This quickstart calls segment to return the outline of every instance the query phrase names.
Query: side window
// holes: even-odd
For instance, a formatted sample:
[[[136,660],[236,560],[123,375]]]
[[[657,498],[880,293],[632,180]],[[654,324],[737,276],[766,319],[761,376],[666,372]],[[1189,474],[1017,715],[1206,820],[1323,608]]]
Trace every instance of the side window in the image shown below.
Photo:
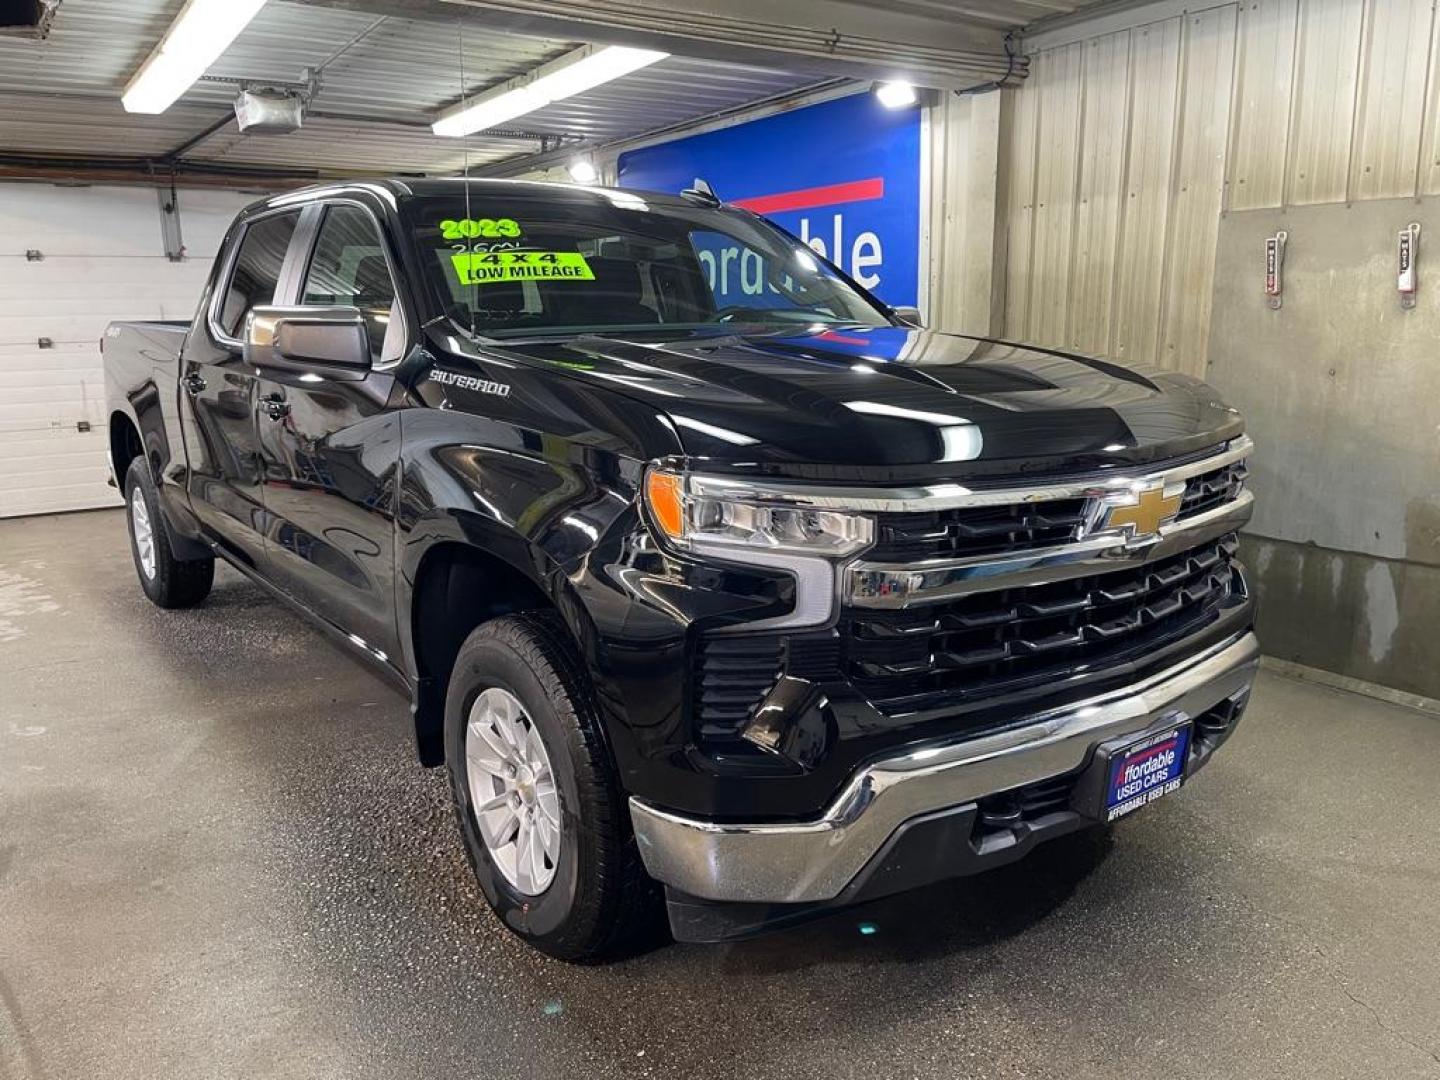
[[[354,306],[362,312],[369,335],[372,355],[377,360],[398,359],[399,339],[387,344],[395,298],[395,289],[374,222],[364,211],[356,207],[340,205],[327,208],[306,275],[301,303],[308,306]]]
[[[238,338],[246,316],[253,306],[272,304],[289,243],[299,219],[298,211],[264,218],[247,226],[243,232],[230,279],[226,287],[219,319],[220,327],[229,338]]]

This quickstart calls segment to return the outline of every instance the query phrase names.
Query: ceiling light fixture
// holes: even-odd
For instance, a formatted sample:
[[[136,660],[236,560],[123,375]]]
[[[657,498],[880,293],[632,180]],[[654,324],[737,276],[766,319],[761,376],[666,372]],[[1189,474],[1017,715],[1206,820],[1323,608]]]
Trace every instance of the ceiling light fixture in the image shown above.
[[[908,82],[900,81],[894,81],[876,84],[874,91],[876,97],[885,108],[896,109],[915,104],[918,99],[915,87]]]
[[[154,114],[163,113],[218,59],[264,5],[266,0],[189,0],[121,95],[122,103],[127,112]]]
[[[571,162],[568,167],[568,172],[572,180],[578,184],[587,185],[594,184],[598,178],[598,172],[594,164],[587,159],[580,158]]]
[[[626,75],[667,58],[669,53],[618,46],[588,45],[494,88],[451,109],[432,124],[432,130],[437,136],[460,137],[498,125]]]

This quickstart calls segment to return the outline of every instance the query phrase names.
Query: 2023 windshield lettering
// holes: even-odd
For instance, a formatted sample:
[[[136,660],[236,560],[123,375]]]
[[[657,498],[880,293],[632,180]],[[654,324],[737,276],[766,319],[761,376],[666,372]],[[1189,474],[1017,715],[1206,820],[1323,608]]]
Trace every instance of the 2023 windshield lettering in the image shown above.
[[[522,233],[521,227],[514,218],[507,218],[453,219],[445,219],[439,222],[442,239],[449,241],[471,239],[517,239]]]

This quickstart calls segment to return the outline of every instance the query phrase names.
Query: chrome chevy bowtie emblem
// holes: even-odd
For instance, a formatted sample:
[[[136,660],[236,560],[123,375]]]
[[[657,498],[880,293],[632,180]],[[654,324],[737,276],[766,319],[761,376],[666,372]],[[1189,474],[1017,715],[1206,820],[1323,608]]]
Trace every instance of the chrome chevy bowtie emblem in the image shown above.
[[[1163,526],[1174,521],[1181,507],[1185,485],[1179,484],[1167,489],[1158,483],[1147,487],[1106,494],[1101,496],[1098,517],[1090,532],[1124,532],[1128,543],[1145,543],[1157,539]]]

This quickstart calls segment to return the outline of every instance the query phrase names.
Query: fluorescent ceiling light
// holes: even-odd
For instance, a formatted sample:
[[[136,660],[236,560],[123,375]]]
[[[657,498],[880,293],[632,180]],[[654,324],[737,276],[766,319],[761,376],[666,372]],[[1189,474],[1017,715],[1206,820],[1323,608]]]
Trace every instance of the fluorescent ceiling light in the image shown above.
[[[598,177],[598,172],[593,163],[586,159],[581,158],[571,162],[568,168],[569,175],[576,183],[584,185],[594,184]]]
[[[459,137],[492,127],[626,75],[667,58],[668,53],[618,46],[605,47],[589,45],[576,50],[531,72],[500,85],[474,99],[464,101],[432,124],[432,129],[437,136]]]
[[[265,0],[189,0],[122,94],[123,108],[132,113],[162,113],[208,70],[265,4]]]
[[[888,108],[895,109],[914,104],[917,100],[916,90],[912,84],[902,81],[895,81],[878,84],[875,88],[875,95],[882,105]]]

